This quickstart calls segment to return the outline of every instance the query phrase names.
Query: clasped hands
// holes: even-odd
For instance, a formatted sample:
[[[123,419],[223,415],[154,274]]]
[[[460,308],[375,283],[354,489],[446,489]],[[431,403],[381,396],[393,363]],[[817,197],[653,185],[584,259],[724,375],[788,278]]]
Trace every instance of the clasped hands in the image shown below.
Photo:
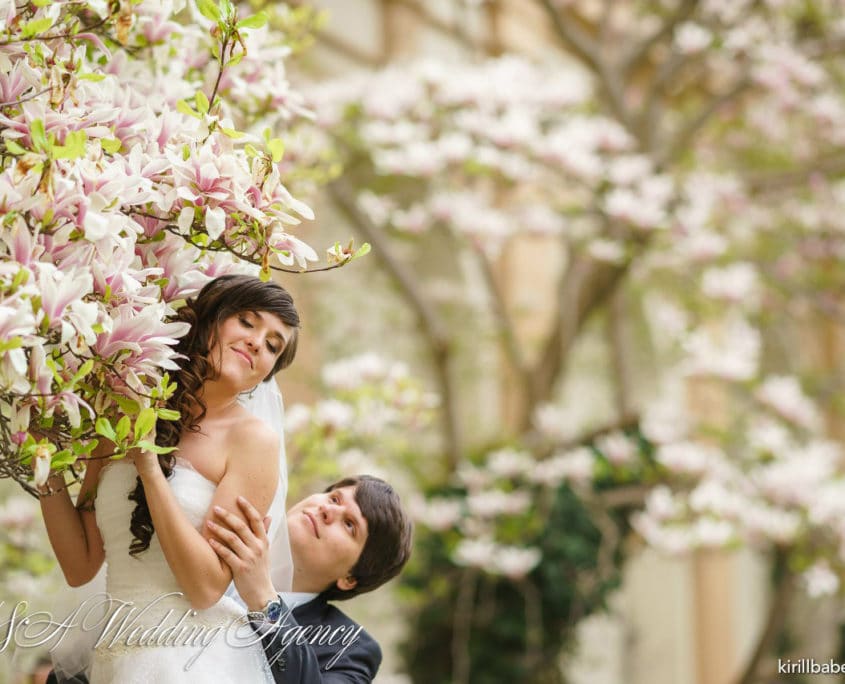
[[[262,518],[258,512],[243,496],[239,496],[237,502],[247,522],[231,512],[219,506],[214,506],[213,511],[216,521],[211,519],[206,521],[206,526],[213,536],[207,540],[220,559],[227,564],[232,571],[236,589],[250,611],[262,611],[268,602],[276,598],[277,594],[270,577],[269,539],[266,534],[270,524],[270,516]]]

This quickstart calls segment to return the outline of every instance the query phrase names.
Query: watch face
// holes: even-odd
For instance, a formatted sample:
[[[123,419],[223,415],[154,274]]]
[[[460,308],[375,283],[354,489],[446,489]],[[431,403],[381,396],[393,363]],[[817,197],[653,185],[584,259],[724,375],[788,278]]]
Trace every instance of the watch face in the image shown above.
[[[265,611],[266,616],[270,621],[275,622],[280,618],[282,611],[282,604],[278,601],[273,601],[269,603]]]

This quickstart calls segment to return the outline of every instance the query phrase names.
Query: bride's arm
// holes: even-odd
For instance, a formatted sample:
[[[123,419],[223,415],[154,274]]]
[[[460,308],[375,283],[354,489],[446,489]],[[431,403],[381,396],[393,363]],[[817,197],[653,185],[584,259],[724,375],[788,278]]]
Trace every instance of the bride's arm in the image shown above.
[[[201,533],[196,530],[184,514],[156,460],[151,454],[134,459],[143,483],[154,528],[166,559],[180,587],[194,609],[205,609],[217,603],[233,578],[228,566],[219,559],[206,540],[211,534],[206,524]],[[227,458],[226,470],[216,489],[207,518],[213,514],[213,506],[218,505],[230,510],[239,510],[236,503],[238,495],[248,495],[263,516],[268,510],[274,495],[278,478],[278,461],[279,437],[261,421],[248,421],[231,435]]]
[[[69,494],[62,474],[52,475],[48,483],[54,493],[40,496],[40,504],[49,540],[67,583],[74,587],[83,585],[94,577],[102,565],[104,558],[103,541],[96,523],[93,506],[84,504],[93,501],[100,472],[104,463],[104,457],[113,447],[103,439],[93,453],[94,459],[88,461],[85,476],[77,499],[79,507],[74,506]]]

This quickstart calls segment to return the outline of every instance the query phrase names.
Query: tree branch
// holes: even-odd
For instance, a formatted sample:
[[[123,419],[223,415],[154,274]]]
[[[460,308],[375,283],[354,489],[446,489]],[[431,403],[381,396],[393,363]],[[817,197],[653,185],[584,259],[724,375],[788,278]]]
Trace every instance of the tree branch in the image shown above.
[[[439,32],[452,38],[469,50],[474,51],[479,48],[486,54],[496,54],[496,47],[494,41],[487,40],[473,41],[461,28],[458,22],[449,23],[432,14],[425,6],[413,0],[392,0],[393,3],[410,11],[425,24]]]
[[[666,149],[665,153],[660,156],[659,163],[676,160],[680,153],[687,148],[695,136],[722,107],[729,103],[750,88],[753,83],[747,74],[739,80],[730,90],[710,100],[674,137]]]
[[[626,106],[623,82],[619,73],[614,70],[601,53],[601,45],[592,37],[573,22],[566,22],[551,0],[537,0],[548,16],[557,35],[563,44],[567,47],[586,65],[593,70],[606,97],[612,112],[631,134],[638,138],[636,129]]]
[[[629,55],[622,61],[622,72],[626,77],[641,64],[655,46],[672,35],[676,26],[690,18],[697,8],[699,0],[683,0],[676,12],[672,15],[649,37],[643,40],[639,45],[635,46]]]
[[[505,355],[524,384],[525,396],[528,397],[528,385],[527,381],[528,369],[517,339],[515,326],[508,311],[505,299],[488,258],[479,248],[475,252],[491,299],[494,316],[496,320],[499,335]]]
[[[815,159],[798,169],[784,171],[760,173],[746,177],[745,182],[752,193],[778,192],[793,187],[806,185],[809,178],[816,174],[831,176],[845,174],[845,155],[842,152]]]
[[[469,684],[471,672],[470,641],[475,602],[475,595],[480,571],[474,568],[465,568],[461,574],[455,605],[455,610],[453,618],[453,631],[451,648],[452,664],[452,683],[457,684]]]
[[[576,254],[569,266],[562,275],[559,287],[560,298],[555,326],[548,338],[540,358],[531,372],[532,408],[539,403],[549,400],[555,386],[565,370],[565,359],[584,323],[592,312],[612,293],[627,270],[627,265],[619,266],[597,261],[583,254]]]
[[[423,295],[419,287],[393,253],[382,233],[356,206],[351,189],[342,181],[337,181],[328,186],[329,195],[337,208],[373,248],[372,253],[393,280],[415,313],[431,353],[443,401],[443,421],[444,447],[451,473],[456,468],[460,458],[461,440],[457,410],[457,393],[451,370],[451,359],[452,343],[446,327],[430,303]]]
[[[372,68],[380,66],[384,61],[377,56],[370,54],[358,47],[342,40],[333,34],[326,31],[318,31],[316,34],[317,41],[325,47],[338,54],[360,65]]]
[[[606,334],[614,380],[614,396],[617,413],[621,416],[629,415],[632,410],[630,369],[626,352],[626,314],[622,290],[618,288],[609,296],[609,304],[607,312],[607,325]]]

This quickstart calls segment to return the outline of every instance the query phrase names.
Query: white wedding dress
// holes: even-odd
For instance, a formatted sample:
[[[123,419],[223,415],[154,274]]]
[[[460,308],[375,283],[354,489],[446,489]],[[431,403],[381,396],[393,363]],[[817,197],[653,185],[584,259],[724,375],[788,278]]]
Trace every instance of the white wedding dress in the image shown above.
[[[103,539],[107,564],[106,586],[111,602],[110,613],[94,629],[97,638],[90,678],[91,684],[169,682],[273,682],[272,675],[260,644],[244,619],[244,608],[225,594],[218,603],[206,610],[194,611],[183,596],[163,553],[157,535],[153,535],[149,548],[136,557],[129,556],[128,549],[133,537],[128,524],[136,504],[128,499],[128,494],[135,486],[137,472],[132,462],[118,461],[107,465],[101,473],[96,502],[96,519]],[[172,491],[189,521],[199,530],[207,513],[216,486],[183,461],[178,461],[170,481]]]
[[[54,608],[57,616],[76,615],[75,624],[58,632],[57,639],[50,644],[55,672],[66,679],[87,672],[91,684],[170,682],[273,682],[265,656],[250,627],[238,622],[246,612],[232,584],[218,603],[209,610],[188,613],[179,629],[178,620],[191,609],[185,598],[166,595],[180,591],[154,533],[149,549],[135,558],[128,553],[132,537],[129,527],[134,504],[127,496],[135,486],[137,471],[130,461],[114,461],[101,470],[96,501],[96,520],[104,542],[106,562],[95,578],[87,584],[67,592]],[[285,514],[287,472],[283,433],[284,413],[283,402],[275,382],[265,382],[241,400],[247,410],[273,428],[280,438],[279,475],[275,496],[268,512],[273,520],[269,529],[271,578],[277,591],[290,591],[293,571]],[[168,481],[187,518],[198,530],[206,515],[216,486],[179,458],[173,475]]]

